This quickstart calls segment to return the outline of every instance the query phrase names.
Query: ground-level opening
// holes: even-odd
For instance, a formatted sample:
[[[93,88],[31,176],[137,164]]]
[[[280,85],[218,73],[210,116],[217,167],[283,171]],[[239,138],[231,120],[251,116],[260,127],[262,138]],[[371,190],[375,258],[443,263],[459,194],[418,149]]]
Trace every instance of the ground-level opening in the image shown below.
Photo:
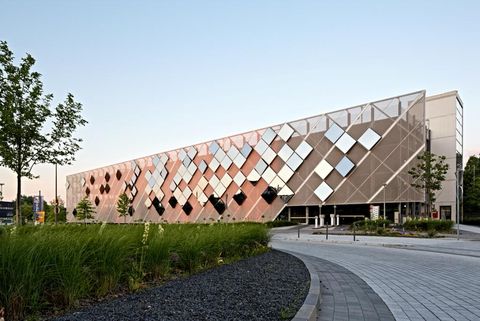
[[[409,203],[386,203],[364,204],[334,205],[328,205],[286,206],[277,217],[277,220],[286,220],[299,223],[314,224],[317,217],[317,224],[324,225],[349,225],[356,221],[374,217],[383,218],[385,213],[385,218],[389,220],[393,223],[400,224],[404,222],[407,217],[420,217],[422,210],[422,203],[413,202]],[[444,212],[441,218],[448,217],[448,209],[439,209]]]

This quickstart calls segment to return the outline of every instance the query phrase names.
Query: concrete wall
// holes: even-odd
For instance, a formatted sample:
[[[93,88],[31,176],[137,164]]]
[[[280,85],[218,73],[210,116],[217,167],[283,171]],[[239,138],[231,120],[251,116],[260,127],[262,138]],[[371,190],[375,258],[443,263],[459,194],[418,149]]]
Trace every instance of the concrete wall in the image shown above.
[[[456,128],[456,111],[458,92],[454,91],[444,93],[426,98],[426,118],[431,130],[431,151],[436,154],[445,156],[449,167],[445,182],[443,184],[443,189],[437,193],[436,197],[435,208],[440,211],[440,206],[451,206],[452,220],[456,220]]]

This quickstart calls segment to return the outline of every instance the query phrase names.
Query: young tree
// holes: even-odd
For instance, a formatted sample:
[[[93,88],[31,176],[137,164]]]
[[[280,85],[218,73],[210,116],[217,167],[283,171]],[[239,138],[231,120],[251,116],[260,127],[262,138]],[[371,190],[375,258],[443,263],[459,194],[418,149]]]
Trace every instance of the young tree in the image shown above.
[[[463,183],[464,191],[464,210],[466,215],[471,217],[480,215],[480,157],[473,155],[468,160],[464,172],[464,179]]]
[[[66,221],[66,209],[64,205],[64,201],[59,197],[58,198],[58,212],[57,219],[55,219],[56,214],[55,211],[55,199],[51,200],[50,203],[45,206],[45,218],[46,222],[53,223],[60,222],[65,223]],[[23,211],[22,214],[23,216]]]
[[[418,161],[417,165],[408,171],[414,181],[411,185],[412,186],[419,189],[424,190],[427,198],[427,213],[431,214],[432,204],[436,201],[435,193],[442,188],[442,183],[445,179],[449,166],[445,162],[446,156],[439,156],[427,151],[426,151],[417,157]]]
[[[36,177],[32,173],[32,169],[36,164],[47,163],[60,165],[71,164],[75,154],[80,148],[79,144],[82,140],[73,136],[77,128],[88,123],[81,117],[82,105],[75,101],[72,94],[68,94],[64,102],[57,105],[53,111],[50,105],[53,98],[53,94],[44,94],[41,76],[38,72],[32,70],[36,60],[29,54],[22,58],[18,66],[14,64],[14,57],[5,41],[0,41],[0,166],[4,166],[15,172],[17,177],[16,219],[18,224],[22,223],[20,206],[21,196],[21,178],[26,177],[31,179]]]
[[[95,210],[92,203],[91,202],[87,197],[85,197],[77,204],[76,208],[77,212],[76,217],[79,221],[83,219],[85,224],[87,219],[92,219],[94,218]]]
[[[130,200],[127,195],[126,193],[122,193],[119,197],[117,203],[117,210],[119,214],[120,217],[124,216],[124,223],[126,223],[126,217],[128,213],[129,215]]]

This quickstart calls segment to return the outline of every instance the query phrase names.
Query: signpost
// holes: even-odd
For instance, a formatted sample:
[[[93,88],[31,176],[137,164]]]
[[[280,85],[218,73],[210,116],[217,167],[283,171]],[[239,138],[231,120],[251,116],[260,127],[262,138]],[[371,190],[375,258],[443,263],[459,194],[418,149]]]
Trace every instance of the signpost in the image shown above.
[[[380,206],[378,206],[370,205],[370,219],[373,220],[377,220],[379,218]]]
[[[45,215],[43,203],[43,197],[39,191],[39,195],[33,197],[33,211],[35,218],[35,223],[44,223],[45,219]]]
[[[0,201],[0,224],[5,225],[9,224],[13,224],[14,210],[14,202],[8,202]]]

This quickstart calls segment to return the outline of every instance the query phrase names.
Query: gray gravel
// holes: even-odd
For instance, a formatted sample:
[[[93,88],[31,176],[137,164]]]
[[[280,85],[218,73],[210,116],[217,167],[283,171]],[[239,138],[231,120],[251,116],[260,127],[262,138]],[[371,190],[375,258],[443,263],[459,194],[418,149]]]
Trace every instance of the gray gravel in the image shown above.
[[[187,278],[171,281],[160,287],[150,289],[89,307],[51,320],[60,321],[113,320],[117,321],[148,320],[173,320],[177,321],[200,320],[284,320],[286,315],[290,315],[290,320],[302,305],[309,288],[309,276],[308,271],[300,260],[288,254],[273,250],[267,253],[240,261],[230,265],[225,265]]]

